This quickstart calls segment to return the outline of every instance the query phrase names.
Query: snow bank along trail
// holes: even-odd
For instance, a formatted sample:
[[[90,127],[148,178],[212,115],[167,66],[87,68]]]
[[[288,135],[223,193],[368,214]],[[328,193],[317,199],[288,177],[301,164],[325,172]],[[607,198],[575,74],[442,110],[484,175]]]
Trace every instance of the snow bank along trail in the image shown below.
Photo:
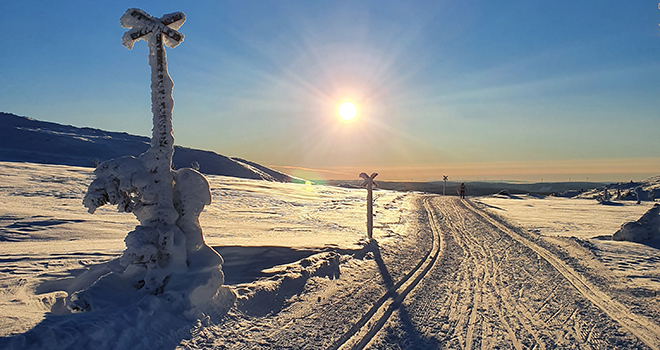
[[[367,348],[392,348],[415,349],[419,348],[484,349],[546,349],[569,348],[592,349],[658,349],[656,325],[623,309],[550,253],[475,209],[470,202],[448,197],[431,197],[428,202],[442,243],[442,253],[418,285],[392,314],[383,329],[374,336]]]
[[[478,210],[471,203],[466,203],[465,207],[481,217],[494,226],[525,246],[533,250],[541,257],[554,266],[579,292],[611,317],[636,336],[652,349],[660,349],[660,326],[642,316],[633,314],[623,305],[610,297],[595,286],[588,282],[586,278],[582,276],[554,255],[546,250],[514,232],[510,229]]]
[[[436,224],[436,220],[428,202],[430,198],[424,198],[424,207],[428,214],[429,222],[432,232],[432,248],[416,267],[383,295],[354,327],[336,342],[330,349],[363,349],[386,322],[395,309],[399,308],[402,302],[406,297],[419,283],[426,275],[436,262],[438,257],[442,253],[443,245]]]

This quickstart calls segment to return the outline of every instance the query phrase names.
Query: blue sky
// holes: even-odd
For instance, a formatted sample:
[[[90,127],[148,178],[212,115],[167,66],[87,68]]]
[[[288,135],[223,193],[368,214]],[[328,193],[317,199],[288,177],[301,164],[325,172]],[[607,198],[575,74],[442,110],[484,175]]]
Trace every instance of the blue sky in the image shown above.
[[[284,1],[3,1],[0,6],[3,49],[0,53],[0,111],[66,124],[151,135],[150,87],[147,44],[139,41],[131,52],[121,45],[120,16],[130,7],[140,8],[155,16],[178,11],[185,12],[188,21],[179,29],[187,38],[178,48],[168,50],[169,71],[174,83],[174,131],[177,144],[244,158],[307,177],[352,178],[362,171],[379,172],[382,179],[433,180],[446,173],[453,179],[590,180],[622,181],[660,174],[660,13],[657,2],[612,0],[593,2],[559,1]],[[338,105],[346,99],[355,102],[361,112],[355,122],[343,123],[337,117]]]

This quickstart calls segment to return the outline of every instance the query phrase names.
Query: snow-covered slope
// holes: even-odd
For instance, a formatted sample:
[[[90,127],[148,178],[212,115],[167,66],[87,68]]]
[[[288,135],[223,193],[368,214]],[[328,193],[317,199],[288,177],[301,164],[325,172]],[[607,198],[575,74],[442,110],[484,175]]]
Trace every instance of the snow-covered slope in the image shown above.
[[[613,183],[580,193],[576,198],[589,199],[603,199],[605,192],[603,192],[607,189],[609,195],[609,199],[614,200],[629,200],[652,201],[656,198],[660,197],[660,176],[655,176],[639,182],[627,182]]]
[[[91,167],[103,161],[129,155],[138,156],[149,148],[149,138],[121,132],[111,132],[90,128],[82,128],[37,120],[8,113],[0,113],[0,161],[24,162]],[[299,180],[288,175],[248,161],[228,157],[209,151],[199,150],[176,145],[172,164],[176,168],[190,167],[195,161],[199,166],[199,171],[206,174],[228,176],[251,179],[262,179],[271,181],[288,182]]]

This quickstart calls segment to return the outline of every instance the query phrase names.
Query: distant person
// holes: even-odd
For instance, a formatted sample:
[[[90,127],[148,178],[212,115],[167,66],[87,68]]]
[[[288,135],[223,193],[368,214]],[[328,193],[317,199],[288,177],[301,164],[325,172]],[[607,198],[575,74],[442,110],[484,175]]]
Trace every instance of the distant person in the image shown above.
[[[466,189],[467,191],[465,184],[463,183],[461,183],[459,190],[461,200],[465,198]]]

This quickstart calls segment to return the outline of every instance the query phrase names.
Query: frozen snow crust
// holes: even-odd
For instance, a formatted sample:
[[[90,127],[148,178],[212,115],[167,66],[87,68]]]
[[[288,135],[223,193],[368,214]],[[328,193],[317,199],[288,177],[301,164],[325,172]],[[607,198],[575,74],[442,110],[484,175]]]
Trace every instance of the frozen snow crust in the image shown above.
[[[211,194],[207,180],[195,170],[186,168],[159,174],[146,167],[151,156],[148,152],[139,158],[127,157],[102,163],[95,172],[96,178],[90,186],[83,202],[91,213],[106,203],[115,204],[120,212],[133,212],[141,223],[125,239],[126,249],[116,269],[87,286],[83,287],[83,292],[75,292],[68,301],[68,307],[73,311],[92,311],[97,303],[105,303],[104,297],[94,302],[96,289],[108,290],[115,285],[125,285],[143,293],[154,295],[165,294],[168,301],[182,303],[187,317],[195,318],[208,313],[204,308],[227,310],[236,297],[227,287],[222,287],[224,276],[221,269],[222,258],[204,242],[199,220],[199,216],[205,206],[211,203]],[[168,193],[169,186],[158,186],[163,183],[172,184],[172,194]]]

